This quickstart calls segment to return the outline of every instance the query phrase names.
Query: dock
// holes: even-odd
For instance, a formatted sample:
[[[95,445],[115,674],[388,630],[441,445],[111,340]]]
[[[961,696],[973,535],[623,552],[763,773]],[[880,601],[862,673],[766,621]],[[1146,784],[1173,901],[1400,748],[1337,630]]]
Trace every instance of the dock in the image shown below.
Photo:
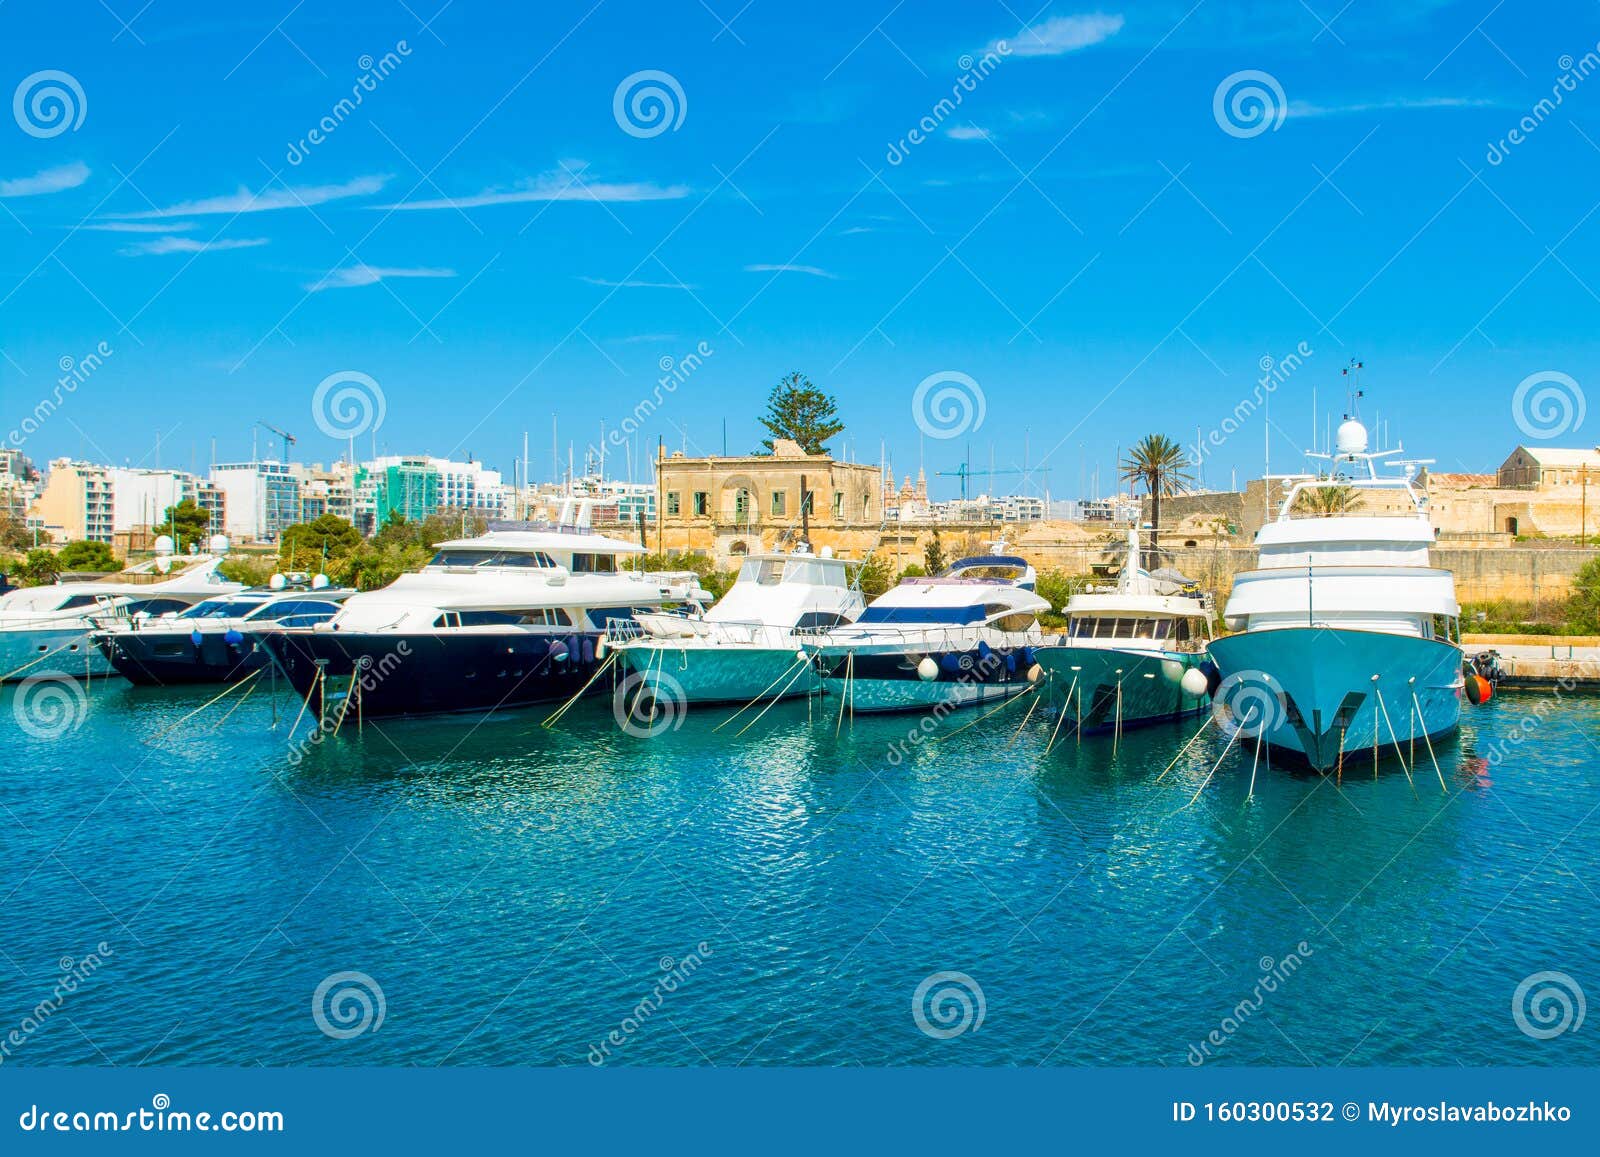
[[[1463,651],[1469,658],[1487,649],[1498,652],[1505,676],[1498,685],[1503,690],[1550,691],[1600,693],[1600,638],[1588,636],[1467,635],[1463,636]]]

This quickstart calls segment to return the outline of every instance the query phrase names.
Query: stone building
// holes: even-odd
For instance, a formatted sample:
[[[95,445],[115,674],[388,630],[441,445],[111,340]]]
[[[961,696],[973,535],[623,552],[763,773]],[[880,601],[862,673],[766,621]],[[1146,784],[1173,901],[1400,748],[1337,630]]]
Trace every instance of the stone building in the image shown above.
[[[1500,467],[1497,477],[1497,487],[1504,489],[1540,489],[1564,485],[1581,485],[1586,478],[1600,474],[1600,448],[1573,449],[1518,446]]]
[[[779,439],[772,455],[692,458],[676,453],[657,462],[660,499],[657,517],[658,544],[666,550],[700,552],[724,561],[752,552],[790,547],[800,540],[804,502],[814,548],[831,547],[843,557],[861,557],[876,547],[882,520],[883,479],[879,467],[838,461],[826,454],[807,455],[795,443]]]

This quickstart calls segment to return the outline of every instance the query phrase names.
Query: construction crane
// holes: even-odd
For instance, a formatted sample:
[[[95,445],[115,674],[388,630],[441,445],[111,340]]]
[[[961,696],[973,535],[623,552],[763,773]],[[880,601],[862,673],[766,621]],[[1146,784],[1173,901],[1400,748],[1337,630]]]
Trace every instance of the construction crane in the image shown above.
[[[271,425],[263,421],[258,420],[257,425],[283,438],[283,461],[286,465],[290,460],[290,449],[297,441],[296,437],[288,432]]]
[[[999,475],[1019,475],[1030,476],[1043,473],[1048,479],[1049,467],[1036,467],[1029,469],[1008,468],[979,470],[972,470],[967,462],[963,462],[956,471],[936,471],[937,476],[946,477],[958,477],[961,481],[961,496],[963,500],[969,499],[969,479],[982,476],[989,480],[989,488],[992,489],[993,477]]]

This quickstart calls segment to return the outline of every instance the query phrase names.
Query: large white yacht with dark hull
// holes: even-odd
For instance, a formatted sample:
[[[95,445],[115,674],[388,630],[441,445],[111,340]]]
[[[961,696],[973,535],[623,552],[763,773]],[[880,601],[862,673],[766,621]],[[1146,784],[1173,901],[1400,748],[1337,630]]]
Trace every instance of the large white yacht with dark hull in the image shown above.
[[[1223,617],[1232,634],[1209,646],[1221,680],[1214,697],[1227,720],[1278,760],[1336,774],[1354,760],[1372,761],[1398,753],[1406,760],[1457,729],[1463,685],[1459,617],[1453,574],[1429,565],[1436,534],[1427,513],[1425,495],[1413,485],[1409,463],[1404,477],[1378,477],[1377,460],[1400,452],[1369,453],[1366,427],[1352,416],[1339,427],[1329,476],[1295,481],[1276,519],[1258,532],[1259,567],[1236,577]],[[1300,506],[1301,495],[1339,487],[1378,502],[1384,494],[1401,498],[1399,512],[1308,514]]]
[[[691,576],[662,576],[622,570],[619,560],[644,553],[643,548],[570,523],[537,530],[493,531],[477,537],[441,542],[427,566],[380,589],[351,596],[331,619],[306,626],[269,626],[251,633],[308,703],[325,713],[352,695],[361,714],[375,716],[480,711],[567,699],[582,690],[600,663],[599,646],[612,622],[697,597],[711,599]]]

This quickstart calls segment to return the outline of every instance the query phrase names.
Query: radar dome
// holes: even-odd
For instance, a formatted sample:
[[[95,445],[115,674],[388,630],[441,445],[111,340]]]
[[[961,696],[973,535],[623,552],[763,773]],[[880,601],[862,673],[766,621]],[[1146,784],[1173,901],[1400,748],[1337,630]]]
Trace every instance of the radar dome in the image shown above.
[[[1348,417],[1336,430],[1336,446],[1339,454],[1348,455],[1365,453],[1368,443],[1368,435],[1366,427],[1358,420]]]
[[[286,576],[280,573],[276,573],[270,576],[268,583],[269,589],[273,591],[281,591],[287,588],[287,581]]]
[[[169,555],[173,554],[175,550],[175,546],[173,538],[167,535],[162,535],[157,537],[154,543],[154,550],[157,555]]]
[[[208,541],[208,549],[210,553],[217,555],[225,555],[228,551],[230,547],[230,543],[228,539],[225,535],[218,534],[211,537]]]
[[[316,590],[326,589],[330,585],[330,581],[327,575],[320,573],[312,577],[310,583],[311,589]]]

